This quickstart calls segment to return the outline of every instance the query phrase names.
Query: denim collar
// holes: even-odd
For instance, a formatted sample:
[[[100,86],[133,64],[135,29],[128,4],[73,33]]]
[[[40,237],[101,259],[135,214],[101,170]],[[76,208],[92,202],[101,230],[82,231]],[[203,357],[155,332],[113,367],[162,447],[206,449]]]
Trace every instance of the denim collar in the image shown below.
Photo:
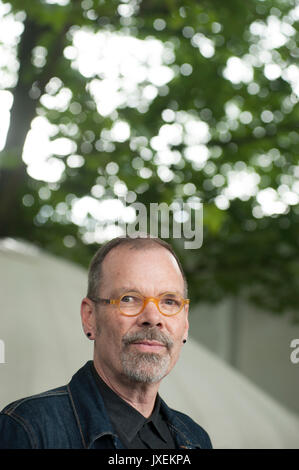
[[[184,448],[189,449],[196,448],[203,448],[200,444],[194,437],[193,433],[191,433],[189,426],[185,423],[183,419],[184,415],[180,414],[179,418],[179,413],[168,407],[166,403],[161,398],[161,409],[166,417],[167,424],[174,433],[178,448]]]
[[[83,444],[84,448],[91,448],[95,440],[105,435],[111,435],[114,443],[117,448],[124,448],[114,432],[113,428],[108,416],[103,400],[93,377],[91,367],[93,361],[88,361],[84,366],[77,371],[70,382],[67,386]]]
[[[114,431],[110,421],[101,395],[92,373],[92,361],[89,361],[75,373],[67,387],[81,437],[84,448],[91,448],[96,440],[106,435],[110,435],[116,448],[121,449],[123,446]],[[182,418],[173,410],[168,407],[165,402],[161,398],[161,409],[165,416],[170,429],[174,432],[178,447],[185,448],[201,448],[200,444],[195,441],[190,431]]]

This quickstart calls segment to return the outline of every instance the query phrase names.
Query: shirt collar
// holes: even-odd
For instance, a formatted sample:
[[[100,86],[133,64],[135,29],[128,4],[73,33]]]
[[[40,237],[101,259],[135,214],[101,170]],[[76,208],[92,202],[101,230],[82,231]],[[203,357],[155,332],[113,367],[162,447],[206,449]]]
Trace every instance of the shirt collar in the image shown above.
[[[157,431],[162,439],[166,442],[167,442],[164,435],[163,430],[161,426],[162,424],[161,419],[162,421],[161,413],[162,415],[161,400],[159,394],[157,394],[155,405],[154,409],[151,416],[147,419],[152,421]]]

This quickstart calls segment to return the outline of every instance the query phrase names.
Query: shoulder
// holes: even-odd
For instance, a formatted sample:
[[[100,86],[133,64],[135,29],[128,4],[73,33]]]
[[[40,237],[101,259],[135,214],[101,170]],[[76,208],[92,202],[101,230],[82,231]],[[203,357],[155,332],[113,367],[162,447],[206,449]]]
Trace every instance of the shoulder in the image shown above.
[[[0,413],[0,433],[1,437],[0,444],[0,448],[34,448],[38,447],[38,435],[43,423],[51,421],[53,423],[60,418],[62,412],[67,411],[66,403],[69,399],[66,385],[45,392],[20,399],[8,404]]]
[[[9,404],[1,410],[1,415],[3,414],[10,415],[14,414],[27,412],[31,409],[36,410],[37,407],[45,407],[49,405],[53,405],[55,401],[59,400],[60,398],[68,395],[67,386],[63,386],[53,389],[37,394],[19,399]]]

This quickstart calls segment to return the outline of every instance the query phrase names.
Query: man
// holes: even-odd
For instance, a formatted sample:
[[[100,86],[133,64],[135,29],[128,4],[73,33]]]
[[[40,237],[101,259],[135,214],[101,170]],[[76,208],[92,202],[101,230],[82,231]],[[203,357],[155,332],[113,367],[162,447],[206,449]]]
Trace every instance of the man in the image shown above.
[[[148,236],[135,238],[123,237],[114,239],[99,249],[90,264],[87,296],[82,300],[81,313],[83,330],[89,339],[94,341],[94,361],[88,361],[73,377],[69,384],[37,395],[19,400],[5,407],[0,416],[0,448],[82,448],[105,449],[147,449],[212,448],[208,434],[189,417],[168,407],[158,394],[159,384],[175,365],[188,333],[188,314],[187,283],[180,263],[169,244],[159,239]]]

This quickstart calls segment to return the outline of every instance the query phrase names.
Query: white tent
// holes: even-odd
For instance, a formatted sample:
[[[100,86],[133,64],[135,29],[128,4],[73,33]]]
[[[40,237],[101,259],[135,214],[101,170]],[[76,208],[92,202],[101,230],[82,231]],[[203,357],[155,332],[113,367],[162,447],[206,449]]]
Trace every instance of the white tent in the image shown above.
[[[81,298],[86,294],[87,276],[84,270],[73,264],[49,255],[28,244],[11,239],[0,240],[0,338],[5,354],[5,363],[0,363],[0,409],[16,399],[62,385],[68,382],[75,371],[79,369],[86,361],[92,358],[92,343],[83,335],[79,311]],[[299,448],[299,418],[284,408],[243,376],[190,338],[183,350],[182,356],[173,371],[162,383],[160,391],[161,395],[169,405],[188,414],[207,430],[215,448]]]

